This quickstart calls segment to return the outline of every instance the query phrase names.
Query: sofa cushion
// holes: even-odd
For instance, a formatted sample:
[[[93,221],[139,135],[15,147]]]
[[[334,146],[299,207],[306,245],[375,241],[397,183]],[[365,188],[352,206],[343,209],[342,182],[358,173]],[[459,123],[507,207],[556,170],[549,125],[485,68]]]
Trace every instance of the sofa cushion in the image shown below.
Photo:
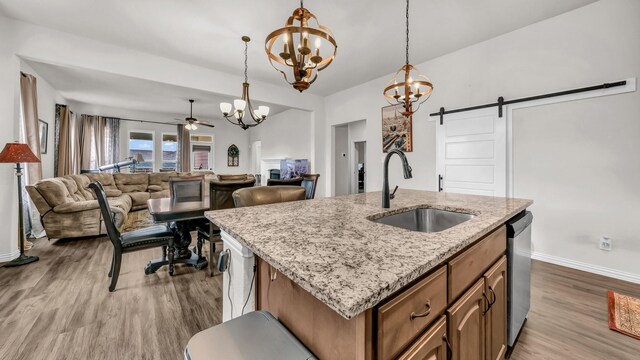
[[[152,192],[165,190],[169,190],[169,178],[173,176],[179,175],[175,172],[163,172],[161,173],[153,173],[149,174],[149,183],[148,190]]]
[[[130,192],[123,194],[129,196],[131,199],[133,209],[134,208],[139,208],[139,207],[144,205],[145,206],[147,205],[147,201],[150,197],[150,193],[146,192],[143,192],[138,191],[134,192]]]
[[[127,213],[129,212],[132,206],[132,201],[129,195],[127,195],[123,194],[123,195],[116,197],[108,199],[109,204],[110,208],[118,208],[122,210]]]
[[[70,194],[68,189],[66,185],[62,180],[62,178],[51,178],[38,181],[33,185],[44,198],[47,202],[52,208],[69,202],[76,202]]]
[[[122,195],[122,191],[116,187],[114,180],[113,174],[109,173],[88,173],[83,176],[87,176],[91,182],[95,181],[99,181],[102,185],[105,191],[106,197],[117,197]]]
[[[164,190],[150,193],[150,198],[153,199],[162,198],[166,198],[170,197],[170,192],[167,188],[167,190]]]
[[[149,184],[149,174],[114,174],[113,177],[117,188],[124,193],[139,192],[146,192]]]
[[[83,175],[68,175],[64,177],[67,177],[73,179],[76,183],[79,192],[83,195],[86,200],[95,199],[95,195],[93,191],[92,190],[88,188],[88,186],[91,182],[91,181],[87,176]]]
[[[59,205],[54,208],[53,207],[53,211],[57,213],[71,213],[80,212],[88,210],[98,209],[99,205],[97,200],[83,200],[81,201],[72,202]]]
[[[76,201],[94,200],[93,199],[92,197],[86,198],[83,192],[79,190],[79,188],[75,180],[72,178],[68,176],[64,176],[59,178],[65,185],[67,188],[71,197]]]

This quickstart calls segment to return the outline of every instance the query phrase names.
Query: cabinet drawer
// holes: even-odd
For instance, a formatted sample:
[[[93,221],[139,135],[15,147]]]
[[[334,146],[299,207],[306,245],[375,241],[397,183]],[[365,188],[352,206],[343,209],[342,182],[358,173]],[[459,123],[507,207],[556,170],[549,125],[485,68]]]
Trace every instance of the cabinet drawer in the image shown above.
[[[435,319],[443,312],[447,305],[446,292],[446,267],[441,267],[437,271],[400,294],[379,308],[377,317],[378,323],[378,355],[380,359],[389,359],[394,357],[429,325]]]
[[[446,329],[446,316],[443,315],[428,331],[415,341],[415,343],[400,356],[399,355],[398,360],[421,360],[425,359],[434,360],[443,360],[447,359],[447,349],[445,339],[447,327]]]
[[[448,291],[448,301],[452,302],[483,274],[506,250],[506,227],[502,226],[491,233],[467,250],[450,261],[448,265],[448,278],[449,282]]]

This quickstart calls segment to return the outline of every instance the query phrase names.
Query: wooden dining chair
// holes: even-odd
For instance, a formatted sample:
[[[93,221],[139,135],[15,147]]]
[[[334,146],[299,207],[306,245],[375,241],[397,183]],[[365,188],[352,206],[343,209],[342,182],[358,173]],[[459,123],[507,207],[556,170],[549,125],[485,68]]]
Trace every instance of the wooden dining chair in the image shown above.
[[[205,184],[204,175],[195,175],[197,176],[179,177],[169,177],[169,183],[170,197],[172,201],[176,203],[185,202],[203,201],[204,199]],[[204,218],[200,220],[194,220],[189,228],[197,232],[197,243],[193,250],[202,259],[202,246],[205,240],[210,240],[211,224],[208,219]],[[212,252],[209,257],[213,258],[214,254]]]
[[[267,182],[267,186],[283,186],[281,185],[290,186],[301,186],[302,184],[303,178],[299,177],[295,177],[297,178],[285,179],[268,179]]]
[[[88,185],[95,193],[102,216],[107,232],[107,234],[113,245],[113,253],[111,266],[108,276],[112,279],[108,290],[112,293],[115,289],[121,268],[122,254],[146,249],[156,247],[166,247],[174,242],[174,233],[168,225],[157,225],[123,233],[120,232],[115,225],[112,212],[109,205],[103,186],[100,182],[95,181]],[[168,259],[170,263],[173,261],[171,255]],[[163,257],[166,257],[166,251],[163,251]]]
[[[314,199],[317,185],[318,179],[320,176],[320,174],[303,174],[302,177],[302,183],[301,185],[305,188],[306,192],[306,199]]]
[[[175,202],[185,202],[202,201],[204,198],[204,185],[205,183],[203,175],[197,175],[195,176],[179,177],[175,176],[169,177],[169,184],[170,198]]]

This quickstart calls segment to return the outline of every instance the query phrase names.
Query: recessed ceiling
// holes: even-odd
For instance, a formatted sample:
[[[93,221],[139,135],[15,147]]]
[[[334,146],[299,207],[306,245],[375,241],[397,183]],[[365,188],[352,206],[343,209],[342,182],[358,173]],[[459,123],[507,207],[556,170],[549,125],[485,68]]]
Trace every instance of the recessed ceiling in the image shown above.
[[[0,0],[0,11],[13,18],[27,22],[225,72],[242,75],[243,67],[243,44],[239,37],[246,34],[252,37],[249,52],[249,74],[250,78],[284,85],[283,77],[269,65],[264,49],[264,39],[269,32],[281,26],[299,2],[294,0],[255,0],[233,1],[196,0],[188,1],[162,0],[57,0],[53,3],[39,0]],[[321,73],[319,79],[308,91],[321,95],[327,95],[396,71],[404,62],[404,31],[405,1],[398,0],[307,0],[304,5],[319,18],[320,23],[333,31],[338,43],[338,51],[335,62]],[[591,3],[597,0],[414,0],[411,4],[411,62],[419,63],[529,25]],[[421,69],[426,75],[429,69]]]
[[[224,120],[220,113],[219,102],[232,102],[233,98],[200,90],[97,71],[91,70],[60,66],[25,60],[37,73],[54,87],[67,100],[109,108],[166,114],[166,122],[174,122],[174,117],[184,118],[189,112],[188,98],[196,100],[194,107],[194,116],[202,120],[220,119]],[[287,107],[261,102],[251,101],[253,105],[265,105],[270,106],[270,115],[274,115],[287,109]],[[114,116],[116,114],[96,114]]]

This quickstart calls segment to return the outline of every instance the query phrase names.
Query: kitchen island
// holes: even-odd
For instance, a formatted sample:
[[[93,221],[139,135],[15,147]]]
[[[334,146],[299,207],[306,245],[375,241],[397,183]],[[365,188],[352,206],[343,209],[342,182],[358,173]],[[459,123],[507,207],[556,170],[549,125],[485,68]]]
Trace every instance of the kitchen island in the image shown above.
[[[258,257],[257,265],[239,266],[232,264],[232,287],[247,287],[248,281],[253,280],[252,268],[258,270],[256,285],[251,288],[245,312],[261,308],[271,312],[320,358],[386,358],[398,356],[414,347],[431,328],[446,329],[445,308],[447,313],[477,287],[474,283],[504,256],[506,237],[503,223],[528,207],[533,201],[525,200],[409,190],[399,190],[389,209],[382,209],[379,192],[208,212],[207,217],[221,229],[225,243],[235,243],[247,258]],[[471,219],[440,232],[419,232],[379,223],[372,220],[417,208],[430,208],[475,215]],[[493,288],[490,295],[481,290],[478,306],[483,313],[499,299]],[[450,334],[451,341],[439,339],[443,347],[449,341],[453,348],[454,358],[462,358],[454,348],[461,344]],[[234,313],[226,312],[231,317],[239,316],[243,301],[235,301]],[[395,315],[397,310],[418,306],[407,314]],[[467,277],[467,271],[478,271]]]

